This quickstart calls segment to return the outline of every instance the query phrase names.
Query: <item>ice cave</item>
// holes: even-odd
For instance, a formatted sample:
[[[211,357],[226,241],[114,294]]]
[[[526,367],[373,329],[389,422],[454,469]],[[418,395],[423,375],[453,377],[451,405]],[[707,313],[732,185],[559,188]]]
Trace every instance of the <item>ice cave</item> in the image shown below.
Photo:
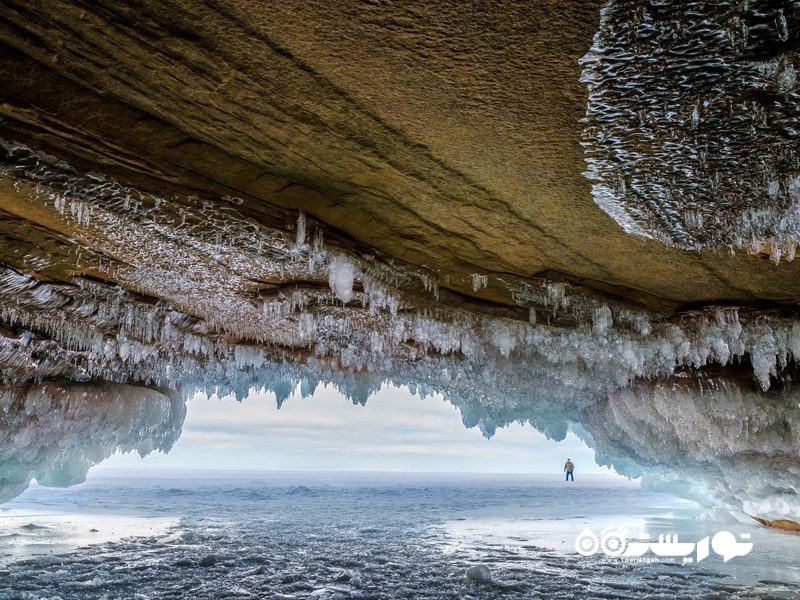
[[[185,399],[198,390],[245,395],[253,388],[274,390],[279,402],[295,388],[331,382],[354,402],[365,402],[385,381],[409,386],[423,394],[439,393],[460,409],[464,424],[489,436],[508,423],[524,422],[556,440],[573,431],[597,451],[598,460],[657,488],[687,490],[723,507],[789,528],[800,525],[800,323],[800,125],[800,3],[771,1],[670,3],[611,0],[486,3],[273,3],[263,12],[238,2],[142,1],[137,3],[3,0],[0,17],[0,500],[11,499],[35,479],[47,485],[71,485],[117,448],[143,453],[168,448],[180,434]]]

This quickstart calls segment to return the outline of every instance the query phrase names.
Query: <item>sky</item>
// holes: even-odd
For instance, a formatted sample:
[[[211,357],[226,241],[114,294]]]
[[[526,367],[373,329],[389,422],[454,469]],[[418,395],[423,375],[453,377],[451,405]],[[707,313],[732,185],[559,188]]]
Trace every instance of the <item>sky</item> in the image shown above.
[[[552,442],[528,425],[514,424],[499,431],[488,441],[478,429],[465,429],[458,409],[438,396],[422,398],[405,388],[386,385],[363,406],[351,403],[331,386],[319,386],[311,397],[301,398],[298,390],[278,409],[272,392],[254,392],[241,402],[228,398],[208,397],[200,393],[189,400],[182,435],[169,454],[155,453],[142,458],[136,454],[114,455],[102,466],[183,469],[279,470],[284,469],[355,471],[501,472],[510,473],[561,473],[567,457],[576,464],[576,473],[614,473],[596,465],[593,451],[571,432],[562,442]]]

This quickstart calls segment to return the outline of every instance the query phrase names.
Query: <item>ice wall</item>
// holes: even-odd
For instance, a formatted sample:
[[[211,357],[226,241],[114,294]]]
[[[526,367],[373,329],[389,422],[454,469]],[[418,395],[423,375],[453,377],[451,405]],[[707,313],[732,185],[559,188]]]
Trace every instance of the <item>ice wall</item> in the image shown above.
[[[745,513],[773,519],[800,516],[800,500],[798,496],[800,475],[800,398],[794,387],[787,387],[765,394],[732,381],[711,378],[656,383],[640,382],[629,388],[619,390],[584,411],[584,424],[596,445],[619,471],[631,474],[648,473],[660,476],[662,482],[677,478],[701,484],[705,494]]]
[[[559,440],[571,427],[623,472],[668,471],[715,483],[709,488],[718,500],[742,508],[778,494],[772,482],[753,476],[765,465],[777,465],[778,442],[788,439],[787,461],[798,457],[778,418],[768,420],[758,436],[742,436],[733,460],[721,435],[704,437],[702,451],[728,457],[713,472],[677,458],[687,437],[675,427],[660,430],[666,441],[655,450],[645,444],[659,423],[681,423],[689,397],[702,404],[711,421],[715,403],[727,402],[732,412],[723,428],[727,435],[742,429],[756,406],[777,410],[770,398],[792,399],[800,354],[800,322],[788,312],[711,307],[671,317],[561,282],[533,279],[523,282],[477,274],[464,282],[467,286],[505,288],[511,306],[500,307],[468,303],[450,293],[432,273],[323,241],[323,227],[301,213],[281,226],[269,226],[248,214],[236,198],[160,197],[134,190],[102,177],[78,173],[65,164],[16,144],[0,143],[0,176],[17,187],[17,210],[37,218],[52,238],[13,256],[13,264],[0,265],[0,380],[17,386],[46,380],[86,382],[87,389],[112,382],[180,389],[187,396],[197,389],[244,398],[253,388],[275,390],[280,405],[298,385],[308,394],[321,382],[332,382],[354,402],[363,403],[386,381],[443,396],[461,408],[464,424],[489,434],[510,422],[523,421]],[[21,490],[29,477],[40,475],[44,481],[67,481],[91,461],[80,453],[24,468],[10,479],[7,490]],[[142,404],[120,401],[142,419],[154,412],[164,414],[168,425],[153,447],[166,447],[180,410],[153,392],[145,390]],[[85,403],[85,439],[120,430],[113,406],[94,400]],[[751,506],[774,512],[762,516],[800,519],[797,472],[788,469],[781,485],[782,504]],[[724,394],[704,393],[708,378],[736,383],[743,399],[734,403]],[[645,394],[649,386],[685,379],[692,384],[674,398]],[[102,455],[118,446],[133,448],[140,426],[127,427],[125,436],[101,443]],[[47,441],[72,432],[56,428],[70,414],[67,408],[43,423]],[[790,411],[783,417],[792,432],[796,415]],[[46,243],[60,251],[59,256],[40,251]],[[675,412],[665,416],[662,404],[674,402]],[[6,427],[15,436],[24,419]],[[725,469],[725,485],[718,485],[720,469]],[[751,487],[735,487],[738,476]]]
[[[673,246],[689,249],[728,247],[769,253],[774,261],[793,260],[800,237],[800,145],[798,89],[800,10],[796,3],[755,0],[747,2],[647,2],[612,0],[602,10],[600,27],[591,50],[583,57],[583,80],[590,91],[583,140],[595,202],[630,233],[654,238]]]
[[[90,467],[99,463],[117,451],[128,452],[135,451],[144,456],[156,450],[167,452],[180,434],[185,415],[185,402],[175,393],[122,384],[102,383],[47,382],[0,386],[0,503],[21,494],[34,478],[43,485],[63,487],[83,482]]]

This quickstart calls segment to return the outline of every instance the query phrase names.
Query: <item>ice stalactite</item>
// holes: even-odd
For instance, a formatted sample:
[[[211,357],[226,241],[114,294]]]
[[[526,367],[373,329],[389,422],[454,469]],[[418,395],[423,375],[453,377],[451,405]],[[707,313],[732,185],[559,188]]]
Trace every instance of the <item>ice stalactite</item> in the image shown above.
[[[168,451],[180,434],[185,416],[185,404],[177,393],[134,386],[108,383],[47,382],[0,386],[0,501],[5,501],[21,493],[35,477],[43,485],[63,487],[83,482],[90,467],[99,463],[117,451],[138,453],[143,456],[155,451]]]
[[[304,213],[300,211],[298,218],[296,233],[296,237],[295,246],[298,249],[303,249],[306,244],[306,217]]]
[[[485,275],[475,273],[470,276],[472,291],[477,292],[482,288],[488,287],[488,277]]]
[[[344,303],[349,302],[353,296],[353,287],[355,280],[355,269],[353,264],[348,258],[341,256],[336,256],[331,261],[329,265],[329,284],[332,291],[336,297]]]

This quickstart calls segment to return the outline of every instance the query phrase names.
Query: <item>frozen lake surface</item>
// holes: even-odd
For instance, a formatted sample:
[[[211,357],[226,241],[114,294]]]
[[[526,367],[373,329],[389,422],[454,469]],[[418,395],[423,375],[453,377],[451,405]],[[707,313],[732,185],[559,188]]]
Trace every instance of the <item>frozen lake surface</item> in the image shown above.
[[[639,485],[616,477],[584,475],[568,485],[558,476],[451,474],[264,472],[245,473],[112,471],[97,469],[86,484],[65,490],[34,486],[0,510],[0,598],[374,598],[792,598],[800,596],[800,537],[708,515],[697,504],[640,489]],[[576,552],[575,540],[588,529],[594,533],[626,531],[623,544],[656,542],[662,534],[693,544],[724,530],[752,545],[750,552],[724,560],[713,548],[702,562],[685,562],[686,556],[658,556],[651,551],[636,557],[611,556],[600,550],[587,557]]]

